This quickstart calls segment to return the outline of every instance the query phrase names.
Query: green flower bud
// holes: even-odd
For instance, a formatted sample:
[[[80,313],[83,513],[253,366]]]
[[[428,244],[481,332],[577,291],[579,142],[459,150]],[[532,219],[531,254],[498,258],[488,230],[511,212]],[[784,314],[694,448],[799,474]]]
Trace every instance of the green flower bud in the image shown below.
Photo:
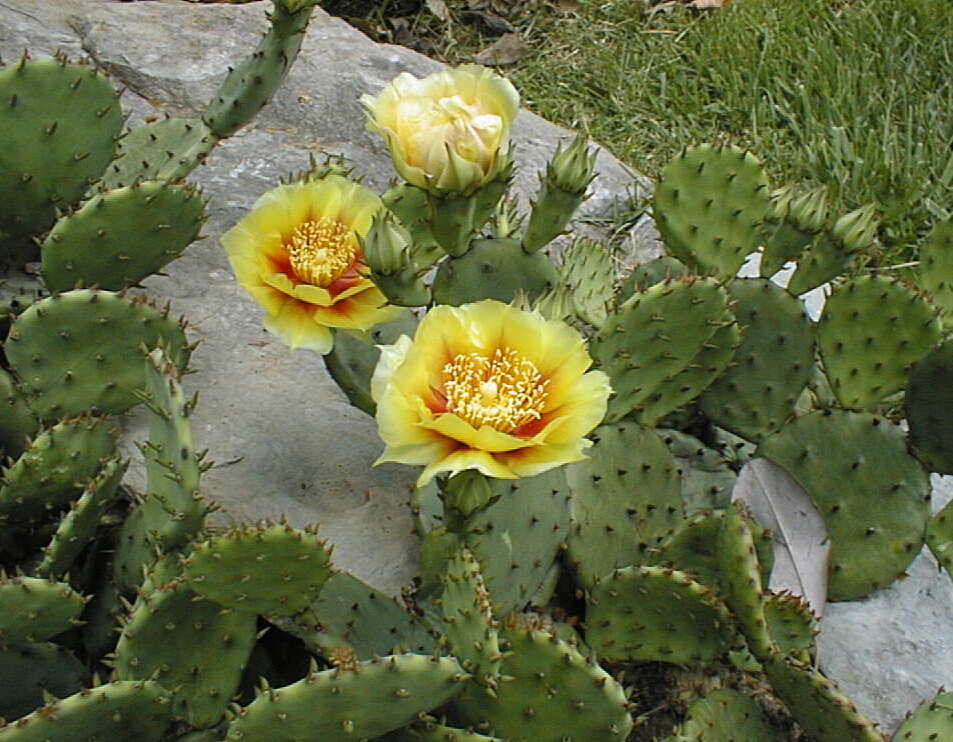
[[[597,154],[595,149],[587,149],[588,141],[586,137],[579,134],[566,150],[562,150],[562,142],[557,147],[556,152],[547,167],[547,178],[553,186],[570,193],[582,195],[595,176],[595,162]]]
[[[876,204],[871,203],[842,216],[835,222],[831,232],[832,239],[848,252],[854,252],[865,248],[871,245],[875,238],[879,224]]]
[[[804,232],[815,234],[823,230],[827,222],[828,217],[827,188],[822,186],[807,192],[791,200],[789,206],[788,221],[798,229]]]
[[[313,8],[319,4],[321,0],[273,0],[275,7],[289,14],[293,14],[305,9]]]
[[[398,221],[392,212],[382,209],[375,215],[369,231],[361,241],[364,261],[374,275],[392,276],[401,273],[411,265],[410,254],[411,237],[409,233]]]

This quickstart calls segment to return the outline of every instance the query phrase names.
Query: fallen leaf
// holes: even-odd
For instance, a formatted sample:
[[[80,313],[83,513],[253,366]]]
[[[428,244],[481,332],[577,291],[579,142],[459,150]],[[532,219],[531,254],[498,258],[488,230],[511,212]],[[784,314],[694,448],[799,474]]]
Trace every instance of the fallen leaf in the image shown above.
[[[426,6],[435,17],[442,21],[447,21],[450,15],[448,8],[444,0],[426,0]]]
[[[724,7],[730,5],[730,0],[692,0],[688,3],[688,7],[697,9],[718,8]]]
[[[826,603],[830,542],[825,524],[807,493],[787,471],[767,459],[757,458],[748,462],[741,470],[732,493],[732,500],[744,500],[761,525],[773,532],[775,562],[769,586],[774,593],[786,590],[804,597],[818,617],[822,616]]]
[[[507,33],[500,37],[496,42],[473,57],[473,61],[486,66],[503,66],[513,64],[523,58],[530,48],[527,43],[518,33]]]

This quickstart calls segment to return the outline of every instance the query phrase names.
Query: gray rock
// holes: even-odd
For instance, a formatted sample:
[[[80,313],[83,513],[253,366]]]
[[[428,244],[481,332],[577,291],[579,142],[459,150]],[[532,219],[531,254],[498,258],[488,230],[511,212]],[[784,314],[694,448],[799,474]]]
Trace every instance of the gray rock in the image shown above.
[[[335,544],[336,565],[395,595],[416,573],[417,544],[406,504],[416,474],[411,468],[392,465],[370,467],[382,449],[372,420],[350,406],[325,371],[320,356],[304,351],[291,352],[261,329],[261,309],[236,284],[218,240],[281,177],[308,167],[308,155],[326,152],[346,156],[369,186],[382,191],[394,174],[383,142],[366,132],[359,96],[376,92],[403,70],[423,77],[441,65],[405,48],[376,44],[350,26],[317,10],[298,60],[284,86],[251,126],[218,147],[193,177],[211,199],[206,241],[195,244],[168,269],[168,276],[146,280],[147,292],[189,318],[192,337],[202,342],[192,359],[197,374],[185,377],[186,390],[201,392],[192,427],[197,446],[210,448],[209,458],[218,463],[203,478],[203,493],[223,507],[216,522],[248,521],[285,516],[294,524],[319,523],[321,534]],[[109,0],[4,0],[0,5],[0,56],[11,61],[28,48],[35,57],[60,51],[90,57],[124,87],[123,106],[137,119],[161,114],[199,116],[227,69],[248,54],[267,25],[264,13],[271,3],[197,5],[177,0],[127,3]],[[536,190],[537,176],[559,140],[572,134],[523,110],[512,128],[520,170],[516,185],[524,201]],[[592,218],[607,215],[635,178],[603,150],[598,159],[600,174],[581,213]],[[145,438],[145,422],[139,415],[125,421],[129,440]],[[129,482],[142,484],[141,466],[130,473]],[[128,452],[135,462],[141,458],[129,442]]]

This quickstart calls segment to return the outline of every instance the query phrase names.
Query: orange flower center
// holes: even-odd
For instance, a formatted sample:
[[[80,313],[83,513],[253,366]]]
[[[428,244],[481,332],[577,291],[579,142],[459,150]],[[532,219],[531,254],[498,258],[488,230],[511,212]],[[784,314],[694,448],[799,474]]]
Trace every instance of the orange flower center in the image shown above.
[[[488,425],[501,432],[508,433],[533,420],[540,419],[547,396],[548,379],[544,381],[535,365],[516,351],[508,348],[497,348],[490,358],[477,353],[459,354],[443,367],[444,388],[447,399],[447,409],[476,428]]]
[[[340,222],[326,217],[315,220],[309,220],[298,225],[293,232],[286,246],[292,268],[300,281],[325,288],[344,273],[356,258],[357,244],[349,228]]]

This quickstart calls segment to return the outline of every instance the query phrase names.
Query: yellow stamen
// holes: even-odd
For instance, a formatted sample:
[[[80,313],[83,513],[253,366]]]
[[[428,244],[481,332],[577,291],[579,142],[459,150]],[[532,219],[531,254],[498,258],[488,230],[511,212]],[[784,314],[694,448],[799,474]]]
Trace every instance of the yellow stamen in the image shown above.
[[[300,281],[313,285],[327,287],[345,271],[353,262],[358,244],[347,226],[336,220],[323,217],[317,220],[309,220],[298,225],[293,232],[286,246],[292,268]]]
[[[448,410],[477,428],[488,425],[502,432],[508,433],[523,425],[542,416],[542,409],[547,397],[548,378],[545,382],[535,365],[510,348],[497,348],[490,358],[477,353],[459,354],[443,367],[444,386]]]

